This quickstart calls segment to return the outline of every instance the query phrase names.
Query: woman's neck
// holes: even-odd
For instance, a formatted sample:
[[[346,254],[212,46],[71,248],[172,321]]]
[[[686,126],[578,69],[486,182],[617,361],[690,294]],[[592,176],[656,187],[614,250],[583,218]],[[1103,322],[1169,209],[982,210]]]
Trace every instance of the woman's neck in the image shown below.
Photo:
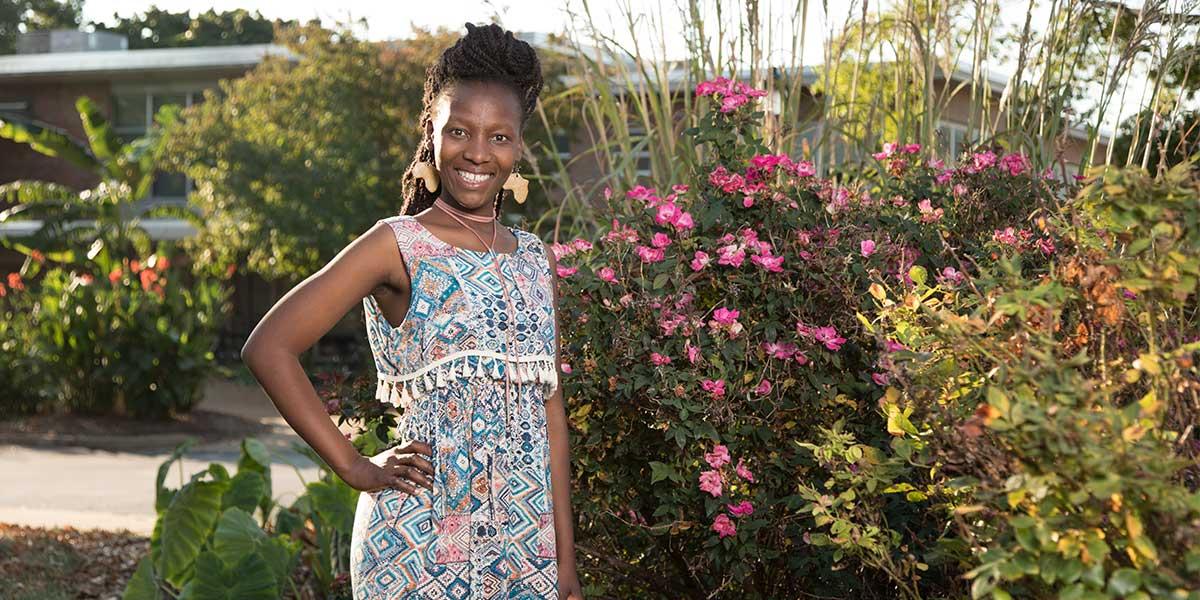
[[[467,210],[457,205],[457,202],[451,203],[440,196],[435,199],[435,205],[449,213],[471,221],[482,223],[489,223],[495,221],[494,209],[487,212],[489,214],[481,214]]]

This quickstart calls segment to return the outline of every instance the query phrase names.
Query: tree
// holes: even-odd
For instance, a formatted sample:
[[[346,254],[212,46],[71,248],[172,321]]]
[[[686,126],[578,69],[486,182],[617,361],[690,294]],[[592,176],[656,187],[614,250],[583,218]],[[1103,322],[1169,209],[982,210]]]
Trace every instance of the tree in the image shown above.
[[[144,136],[128,143],[123,143],[96,104],[87,97],[79,97],[75,104],[88,139],[85,143],[47,124],[34,122],[11,122],[0,119],[0,138],[28,145],[37,152],[66,161],[94,172],[101,181],[95,188],[79,191],[60,184],[42,181],[17,181],[0,185],[0,200],[17,204],[0,213],[0,223],[11,221],[40,220],[43,224],[38,231],[20,242],[0,237],[0,242],[29,256],[35,250],[58,262],[75,264],[85,252],[90,260],[101,254],[104,268],[112,268],[131,244],[140,256],[152,252],[152,243],[136,215],[131,214],[135,204],[149,193],[165,144],[162,127],[156,126]],[[178,107],[166,105],[154,116],[157,124],[168,124],[177,119]]]
[[[356,39],[347,31],[336,32],[313,25],[280,29],[279,40],[299,57],[296,63],[272,56],[241,78],[221,83],[220,94],[207,93],[204,102],[185,111],[182,121],[169,135],[168,160],[194,180],[197,189],[189,200],[203,214],[204,226],[189,242],[197,263],[219,269],[236,262],[267,278],[295,281],[318,269],[378,218],[396,213],[401,205],[401,178],[417,142],[416,122],[425,67],[452,38],[446,33],[418,35],[406,51],[385,62],[378,45]]]
[[[189,11],[173,12],[153,6],[145,12],[127,17],[114,14],[115,25],[92,23],[97,30],[114,32],[124,35],[129,41],[129,49],[176,47],[209,46],[268,43],[273,40],[275,28],[279,26],[295,26],[298,22],[293,20],[265,19],[258,10],[252,14],[244,9],[220,12],[210,9],[193,17]]]
[[[0,54],[10,54],[15,52],[17,35],[23,31],[29,31],[62,28],[75,28],[80,25],[83,0],[69,0],[62,2],[55,0],[0,0]]]

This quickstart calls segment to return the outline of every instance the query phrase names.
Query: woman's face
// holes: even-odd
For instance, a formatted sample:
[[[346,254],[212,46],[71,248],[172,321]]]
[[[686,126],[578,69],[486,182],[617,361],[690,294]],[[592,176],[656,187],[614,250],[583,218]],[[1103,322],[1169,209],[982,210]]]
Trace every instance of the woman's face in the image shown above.
[[[521,107],[516,95],[509,86],[492,82],[469,81],[456,84],[439,96],[430,126],[434,147],[435,160],[441,184],[441,195],[444,200],[455,202],[465,210],[491,216],[494,199],[512,170],[521,153],[520,125]]]

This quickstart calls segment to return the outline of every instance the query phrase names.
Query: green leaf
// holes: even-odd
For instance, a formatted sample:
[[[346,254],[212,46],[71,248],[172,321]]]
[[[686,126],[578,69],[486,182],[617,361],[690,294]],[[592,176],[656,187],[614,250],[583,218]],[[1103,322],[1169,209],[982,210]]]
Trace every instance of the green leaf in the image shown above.
[[[213,536],[212,551],[228,566],[236,565],[245,556],[257,550],[260,543],[266,542],[267,536],[247,511],[235,507],[227,510],[222,514],[218,522]]]
[[[1121,568],[1112,573],[1108,582],[1108,589],[1110,593],[1125,596],[1131,594],[1139,589],[1142,582],[1141,574],[1137,570],[1130,568]]]
[[[171,501],[174,491],[165,488],[164,483],[167,475],[172,464],[181,458],[191,447],[195,442],[195,438],[188,438],[176,447],[166,461],[160,464],[157,474],[156,481],[156,512],[161,513]]]
[[[63,158],[75,165],[91,171],[97,167],[97,162],[84,143],[71,137],[66,131],[47,124],[30,120],[21,122],[11,119],[0,119],[0,138],[8,139],[14,142],[28,145],[32,149],[47,156]]]
[[[923,266],[915,265],[910,268],[908,275],[918,286],[925,286],[927,279],[927,271]]]
[[[673,479],[675,474],[675,468],[662,462],[652,461],[650,463],[652,473],[651,484],[666,479]]]
[[[275,578],[268,564],[261,554],[256,552],[245,555],[233,568],[228,568],[215,553],[206,551],[198,556],[196,563],[196,578],[194,582],[191,596],[192,600],[276,600],[279,596]]]
[[[347,535],[351,533],[357,501],[358,492],[334,476],[333,481],[318,481],[309,483],[306,488],[313,500],[313,509],[338,532]]]
[[[267,562],[276,578],[277,586],[282,590],[286,586],[287,582],[298,563],[300,555],[300,542],[283,536],[277,536],[266,539],[259,547],[259,551]]]
[[[188,484],[178,491],[161,517],[161,556],[155,570],[167,581],[178,588],[190,578],[196,558],[218,518],[224,484],[200,481]]]
[[[122,596],[122,600],[161,600],[162,595],[155,581],[151,557],[147,556],[140,560],[138,566],[126,587]]]
[[[259,473],[252,470],[242,470],[232,479],[229,488],[222,498],[222,509],[233,507],[239,508],[251,514],[266,494],[267,486],[265,478]]]

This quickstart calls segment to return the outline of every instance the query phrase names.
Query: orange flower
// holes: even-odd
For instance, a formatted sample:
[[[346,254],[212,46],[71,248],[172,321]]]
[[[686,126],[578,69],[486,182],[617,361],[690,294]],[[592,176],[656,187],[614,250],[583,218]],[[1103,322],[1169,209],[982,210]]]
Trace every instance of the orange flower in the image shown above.
[[[123,271],[120,267],[116,267],[109,273],[108,278],[110,282],[115,284],[121,279],[123,275]]]
[[[44,254],[40,251],[35,249],[31,251],[30,255],[33,260],[39,263],[44,263],[45,259]]]
[[[168,269],[170,265],[169,259],[163,255],[159,255],[156,260],[155,269],[160,272],[164,271]]]
[[[130,264],[131,271],[135,273],[139,272],[141,269],[141,265],[140,261],[135,259]]]
[[[13,272],[7,275],[8,287],[15,291],[21,291],[25,289],[25,287],[22,281],[19,273]]]
[[[4,297],[7,295],[7,291],[5,287],[1,282],[0,285],[0,297]]]
[[[141,271],[139,275],[140,275],[141,284],[144,290],[149,290],[151,285],[157,281],[158,275],[152,270],[147,269]]]

